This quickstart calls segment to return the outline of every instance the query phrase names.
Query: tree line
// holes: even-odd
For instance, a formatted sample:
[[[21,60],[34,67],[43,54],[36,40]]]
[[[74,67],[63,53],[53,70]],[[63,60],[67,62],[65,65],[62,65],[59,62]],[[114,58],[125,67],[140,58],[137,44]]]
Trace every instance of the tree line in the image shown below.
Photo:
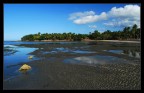
[[[125,40],[140,39],[140,28],[137,28],[139,27],[135,24],[131,27],[126,27],[121,31],[113,31],[113,32],[109,30],[105,31],[106,32],[101,33],[97,30],[96,29],[93,33],[91,32],[88,34],[77,34],[69,32],[70,33],[46,33],[42,34],[39,32],[36,34],[32,34],[26,35],[21,38],[22,41],[31,41],[40,40],[38,41],[45,40],[61,40],[76,41],[80,41],[85,39],[98,40]]]

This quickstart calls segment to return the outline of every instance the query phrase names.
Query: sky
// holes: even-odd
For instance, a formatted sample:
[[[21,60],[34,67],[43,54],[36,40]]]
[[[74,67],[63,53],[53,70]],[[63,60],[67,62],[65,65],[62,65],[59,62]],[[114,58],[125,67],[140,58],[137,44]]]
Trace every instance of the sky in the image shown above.
[[[31,34],[35,34],[39,32],[42,34],[45,33],[62,33],[66,32],[66,33],[70,32],[78,34],[78,33],[85,34],[89,34],[89,32],[93,32],[93,31],[97,30],[102,33],[103,32],[107,30],[115,31],[122,30],[124,27],[129,26],[131,27],[132,25],[137,24],[139,28],[140,26],[140,9],[141,5],[136,3],[126,3],[122,4],[123,3],[119,4],[4,4],[4,41],[11,40],[19,40],[25,35]]]

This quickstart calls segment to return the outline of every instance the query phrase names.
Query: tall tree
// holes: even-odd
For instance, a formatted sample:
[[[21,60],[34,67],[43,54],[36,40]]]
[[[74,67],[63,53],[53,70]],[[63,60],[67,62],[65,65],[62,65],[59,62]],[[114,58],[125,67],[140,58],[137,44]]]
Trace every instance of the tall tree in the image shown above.
[[[136,37],[137,25],[135,23],[132,28],[132,34],[133,38],[137,38]]]

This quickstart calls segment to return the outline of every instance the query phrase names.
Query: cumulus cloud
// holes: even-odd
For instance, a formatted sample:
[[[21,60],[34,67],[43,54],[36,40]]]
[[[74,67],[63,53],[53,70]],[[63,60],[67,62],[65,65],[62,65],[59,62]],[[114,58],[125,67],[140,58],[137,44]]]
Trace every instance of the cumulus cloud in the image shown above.
[[[95,11],[78,12],[70,14],[69,20],[71,20],[74,22],[72,23],[79,24],[84,24],[91,23],[103,20],[109,19],[108,22],[103,23],[104,25],[109,26],[132,26],[133,24],[137,24],[139,28],[140,26],[140,6],[136,5],[126,5],[123,7],[117,7],[119,8],[115,7],[111,8],[111,10],[107,12],[103,12],[99,14],[99,15],[94,12]]]
[[[140,6],[136,5],[126,5],[126,6],[118,8],[114,7],[107,13],[108,17],[109,18],[113,19],[109,21],[110,22],[104,23],[104,25],[111,26],[133,26],[133,24],[137,24],[139,28],[140,26]]]
[[[126,5],[126,6],[118,8],[114,7],[108,12],[108,15],[111,17],[140,17],[140,7],[137,5]]]
[[[94,11],[87,11],[85,12],[79,12],[71,14],[69,19],[72,20],[74,20],[72,21],[76,24],[83,24],[95,22],[100,20],[104,20],[107,19],[107,16],[105,12],[103,12],[99,15],[96,15]]]

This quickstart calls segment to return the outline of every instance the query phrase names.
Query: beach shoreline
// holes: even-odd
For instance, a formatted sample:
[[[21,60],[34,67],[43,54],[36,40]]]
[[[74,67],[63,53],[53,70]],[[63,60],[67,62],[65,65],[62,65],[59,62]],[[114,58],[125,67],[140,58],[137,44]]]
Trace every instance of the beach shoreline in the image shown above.
[[[97,40],[97,41],[110,42],[116,42],[129,43],[141,43],[141,41],[139,40],[132,41],[134,40],[130,41],[132,40]]]
[[[122,90],[140,90],[141,88],[141,83],[140,79],[141,73],[141,64],[140,59],[134,59],[130,57],[128,57],[124,55],[120,55],[111,53],[107,53],[101,50],[108,49],[112,49],[108,44],[104,42],[104,46],[100,45],[92,46],[85,44],[76,45],[72,46],[69,43],[68,45],[58,44],[54,45],[52,44],[48,46],[44,44],[34,45],[28,44],[22,45],[20,46],[33,47],[40,48],[39,50],[34,52],[30,53],[31,54],[41,58],[41,59],[26,63],[32,67],[32,72],[24,74],[8,80],[4,80],[3,83],[3,89],[6,90],[24,89],[33,90],[63,90],[69,90],[73,89],[76,90],[83,89],[81,90],[89,89],[94,90],[105,89],[110,90],[112,89],[117,90],[115,89]],[[112,64],[106,64],[100,65],[98,64],[94,66],[77,64],[64,63],[64,59],[69,59],[83,56],[84,57],[95,56],[93,55],[98,55],[113,56],[121,58],[123,58],[130,61],[129,64],[122,63]],[[71,49],[76,49],[73,47],[79,47],[79,49],[86,50],[88,49],[92,51],[97,51],[97,53],[85,54],[70,54],[66,52],[61,52],[54,54],[43,54],[45,55],[40,54],[41,48],[44,48],[41,50],[45,51],[49,51],[58,47],[62,47],[66,49],[67,47]],[[112,48],[117,50],[117,47]],[[120,48],[123,49],[123,47]]]
[[[90,40],[86,39],[86,40],[77,41],[63,40],[43,40],[39,41],[41,40],[29,41],[23,41],[19,40],[16,42],[93,42],[91,41],[96,42],[115,42],[120,43],[118,42],[129,43],[141,43],[141,40]]]

